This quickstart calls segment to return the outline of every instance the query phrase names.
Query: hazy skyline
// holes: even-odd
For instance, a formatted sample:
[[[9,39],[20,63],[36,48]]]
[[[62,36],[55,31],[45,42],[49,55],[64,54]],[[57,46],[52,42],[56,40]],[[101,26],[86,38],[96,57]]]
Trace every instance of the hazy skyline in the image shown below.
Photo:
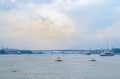
[[[0,41],[1,41],[0,45],[2,46],[2,42],[4,42],[4,47],[15,48],[24,49],[22,48],[26,47],[26,49],[86,49],[93,48],[91,49],[101,48],[105,48],[110,47],[108,48],[115,47],[120,47],[120,1],[118,0],[0,0]]]

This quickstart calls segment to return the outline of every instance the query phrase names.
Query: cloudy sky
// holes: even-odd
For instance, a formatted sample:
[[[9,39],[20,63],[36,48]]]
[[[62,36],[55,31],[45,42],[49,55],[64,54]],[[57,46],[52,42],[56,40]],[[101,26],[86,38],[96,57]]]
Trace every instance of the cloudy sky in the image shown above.
[[[120,0],[0,0],[0,44],[1,48],[3,42],[4,47],[15,48],[24,49],[22,48],[31,49],[90,49],[90,48],[94,49],[99,48],[103,48],[120,47]]]

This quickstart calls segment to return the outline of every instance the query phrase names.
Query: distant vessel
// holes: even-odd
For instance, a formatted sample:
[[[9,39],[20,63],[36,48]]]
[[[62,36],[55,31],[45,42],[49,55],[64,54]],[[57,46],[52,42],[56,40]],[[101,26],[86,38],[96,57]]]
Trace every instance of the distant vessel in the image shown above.
[[[91,53],[85,53],[85,55],[91,55]]]
[[[91,55],[91,49],[89,50],[88,50],[83,54],[87,55]]]
[[[62,60],[59,55],[55,61],[59,62],[63,61]]]
[[[104,52],[99,55],[101,56],[114,56],[114,53],[106,51],[104,51]]]
[[[97,61],[95,59],[91,59],[93,60],[89,60],[92,61]]]
[[[95,59],[91,59],[90,61],[97,61]]]

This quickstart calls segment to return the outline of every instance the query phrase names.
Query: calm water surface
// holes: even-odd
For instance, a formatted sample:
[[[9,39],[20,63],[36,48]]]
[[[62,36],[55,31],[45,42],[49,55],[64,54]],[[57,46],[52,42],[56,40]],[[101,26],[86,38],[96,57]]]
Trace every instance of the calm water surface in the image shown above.
[[[88,56],[86,55],[72,54],[74,55],[70,54],[68,55],[0,55],[0,79],[120,79],[120,56],[118,55],[111,57],[102,57],[98,55],[92,55]],[[61,62],[57,62],[53,61],[55,60],[57,56],[60,56],[63,61]],[[93,62],[89,61],[92,59],[96,59],[98,61]]]

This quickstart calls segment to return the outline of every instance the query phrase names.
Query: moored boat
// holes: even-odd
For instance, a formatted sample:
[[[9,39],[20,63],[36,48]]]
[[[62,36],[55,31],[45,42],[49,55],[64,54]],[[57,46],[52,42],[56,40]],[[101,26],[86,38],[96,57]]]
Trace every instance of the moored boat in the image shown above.
[[[63,61],[62,60],[59,55],[55,61],[59,62]]]
[[[91,53],[85,53],[85,55],[91,55]]]
[[[110,52],[106,52],[106,51],[102,53],[101,52],[100,56],[114,56],[114,53]]]
[[[97,61],[95,59],[91,59],[93,60],[89,60],[92,61]]]

